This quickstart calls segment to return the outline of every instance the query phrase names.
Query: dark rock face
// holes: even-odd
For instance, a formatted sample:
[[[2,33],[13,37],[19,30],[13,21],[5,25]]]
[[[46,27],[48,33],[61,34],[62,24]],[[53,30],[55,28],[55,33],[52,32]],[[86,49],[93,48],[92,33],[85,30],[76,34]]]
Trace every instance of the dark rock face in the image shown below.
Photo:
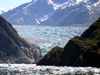
[[[60,49],[62,52],[60,57],[58,57],[60,61],[59,63],[60,63],[59,66],[65,66],[65,65],[68,66],[89,66],[96,67],[100,67],[100,18],[90,26],[81,36],[76,36],[70,40],[69,41],[64,48]],[[54,64],[54,63],[58,61],[59,60],[55,60],[55,62],[53,62],[52,61],[48,59],[48,56],[47,58],[48,54],[49,54],[52,55],[51,57],[49,57],[50,58],[53,58],[53,55],[51,54],[54,54],[50,51],[51,52],[47,53],[47,55],[44,56],[38,63],[37,65],[50,65],[48,64],[46,59],[47,59],[49,60],[47,61],[52,62],[53,66],[54,65],[58,66],[58,64]],[[56,51],[58,50],[56,49],[55,49]]]
[[[100,54],[96,52],[91,52],[93,51],[90,50],[86,51],[83,55],[83,64],[86,66],[99,67],[100,67]]]
[[[60,60],[63,50],[63,49],[59,47],[56,47],[54,48],[43,57],[37,64],[40,65],[60,65],[61,58]]]
[[[14,29],[10,23],[5,20],[1,15],[0,17],[0,61],[6,63],[6,62],[17,63],[36,63],[41,57],[41,50],[37,47],[34,45],[29,44],[29,43],[19,36],[15,29]]]
[[[70,40],[67,45],[65,47],[62,55],[62,59],[61,60],[62,62],[61,63],[62,66],[67,65],[67,66],[72,66],[74,64],[78,56],[79,57],[79,55],[81,54],[80,49],[81,47],[80,47],[80,42],[79,41],[75,41],[75,42],[73,40]],[[77,42],[75,43],[75,42]],[[67,54],[66,54],[67,53]]]

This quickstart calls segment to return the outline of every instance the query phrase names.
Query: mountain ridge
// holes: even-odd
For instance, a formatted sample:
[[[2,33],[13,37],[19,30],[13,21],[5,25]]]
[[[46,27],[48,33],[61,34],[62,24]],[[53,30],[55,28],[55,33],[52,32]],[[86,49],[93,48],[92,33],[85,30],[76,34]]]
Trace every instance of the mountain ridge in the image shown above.
[[[70,25],[75,26],[84,26],[82,25],[87,26],[88,26],[95,21],[96,21],[96,19],[100,16],[99,11],[100,5],[99,7],[100,1],[98,0],[94,1],[94,2],[91,0],[89,0],[87,3],[83,1],[83,2],[78,3],[80,4],[73,3],[75,4],[64,5],[66,6],[61,7],[55,11],[52,15],[53,16],[51,16],[46,20],[40,23],[40,25],[44,25],[55,26],[72,26]],[[51,23],[49,23],[50,20]]]
[[[81,36],[75,36],[74,38],[70,39],[68,43],[66,44],[64,48],[57,47],[56,49],[56,47],[54,48],[45,55],[37,64],[38,65],[48,65],[63,66],[80,66],[84,67],[88,66],[95,67],[100,67],[100,59],[99,61],[100,57],[100,18],[98,19],[93,23],[91,25],[85,32],[83,32]],[[61,51],[60,53],[58,52]],[[57,60],[54,60],[55,59]]]
[[[96,1],[88,0],[83,1],[85,0],[78,1],[80,0],[66,0],[68,1],[64,0],[60,1],[54,0],[32,0],[31,2],[23,4],[19,6],[18,7],[8,11],[9,12],[7,12],[1,15],[4,17],[4,18],[12,24],[15,25],[40,25],[38,26],[42,25],[47,26],[45,25],[54,26],[67,26],[71,25],[76,26],[80,25],[81,26],[87,26],[91,24],[93,22],[100,16],[99,12],[100,10],[99,10],[100,8],[99,3],[100,5],[100,0],[94,0]],[[82,20],[83,17],[83,22]],[[86,16],[87,14],[87,18]]]
[[[50,14],[51,13],[55,10],[53,9],[52,5],[49,5],[47,1],[48,0],[41,1],[43,0],[34,0],[28,3],[23,4],[18,7],[8,11],[7,13],[2,14],[3,17],[12,24],[15,25],[38,25],[42,18],[44,21],[47,17],[48,19],[48,17]]]

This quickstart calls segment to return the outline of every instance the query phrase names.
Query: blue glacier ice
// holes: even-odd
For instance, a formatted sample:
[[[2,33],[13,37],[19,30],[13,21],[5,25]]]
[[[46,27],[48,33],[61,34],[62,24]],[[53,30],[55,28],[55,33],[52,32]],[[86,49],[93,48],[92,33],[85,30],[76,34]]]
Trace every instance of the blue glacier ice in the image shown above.
[[[100,68],[90,67],[74,67],[62,66],[56,67],[58,66],[42,66],[44,65],[40,66],[36,66],[36,64],[11,64],[11,66],[10,66],[7,64],[0,64],[0,75],[63,75],[61,74],[70,75],[81,75],[79,74],[84,75],[100,75]]]
[[[44,55],[54,47],[57,46],[64,47],[69,40],[70,39],[77,35],[78,35],[78,36],[82,34],[83,32],[84,31],[88,28],[86,27],[55,27],[51,26],[53,27],[47,26],[35,26],[31,25],[33,26],[29,25],[30,26],[26,25],[22,26],[24,25],[20,26],[22,25],[13,25],[14,27],[17,31],[19,35],[31,43],[36,45],[37,46],[38,46],[43,50],[42,53]]]

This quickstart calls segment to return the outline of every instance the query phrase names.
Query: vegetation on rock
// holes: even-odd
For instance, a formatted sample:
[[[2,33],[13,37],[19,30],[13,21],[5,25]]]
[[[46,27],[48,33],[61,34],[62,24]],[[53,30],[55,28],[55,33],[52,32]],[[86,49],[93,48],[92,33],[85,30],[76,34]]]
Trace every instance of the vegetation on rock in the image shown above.
[[[18,63],[35,63],[40,59],[41,55],[41,50],[37,47],[34,45],[29,44],[29,43],[19,36],[15,29],[14,29],[10,23],[5,20],[1,15],[0,17],[0,62],[4,62],[7,63],[5,62]],[[38,57],[35,57],[36,56]]]
[[[40,62],[39,62],[36,64],[43,65],[41,64],[46,65],[60,65],[60,63],[61,59],[60,59],[62,55],[63,49],[60,47],[54,47],[53,49],[44,56],[45,57],[41,59]]]
[[[49,59],[52,58],[54,58],[54,55],[56,54],[52,53],[52,50],[48,53],[39,61],[37,65],[46,65],[51,65],[51,63],[54,65],[59,66],[89,66],[96,67],[100,67],[100,18],[90,26],[81,36],[76,36],[70,40],[69,41],[65,46],[65,47],[60,49],[59,47],[59,49],[62,51],[57,55],[60,55],[60,58],[59,56],[55,58],[58,58],[54,61],[53,62]],[[60,63],[59,65],[54,63]],[[56,51],[57,51],[57,49],[53,50]],[[51,62],[48,64],[48,61]],[[52,55],[53,56],[51,56],[48,55]],[[48,59],[48,60],[49,61],[45,60]],[[50,56],[49,57],[48,57],[46,56]]]

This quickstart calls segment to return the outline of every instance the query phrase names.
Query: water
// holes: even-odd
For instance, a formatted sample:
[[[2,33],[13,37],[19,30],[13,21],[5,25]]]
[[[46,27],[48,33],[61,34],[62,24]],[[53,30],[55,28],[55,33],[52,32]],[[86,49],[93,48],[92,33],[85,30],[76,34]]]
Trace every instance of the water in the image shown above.
[[[61,74],[70,75],[80,75],[78,74],[84,75],[82,74],[87,75],[91,75],[89,74],[96,75],[100,75],[100,68],[90,67],[74,67],[60,66],[61,67],[53,66],[36,66],[36,64],[10,64],[10,66],[7,64],[0,64],[0,75],[63,75]]]
[[[43,56],[54,47],[57,46],[64,47],[67,43],[69,40],[70,39],[77,35],[78,35],[78,36],[82,34],[83,32],[84,31],[88,28],[86,27],[57,27],[43,26],[29,26],[25,25],[23,26],[19,25],[19,26],[14,25],[14,27],[17,31],[20,36],[24,38],[31,43],[37,45],[35,46],[39,46],[42,50],[42,52]]]

